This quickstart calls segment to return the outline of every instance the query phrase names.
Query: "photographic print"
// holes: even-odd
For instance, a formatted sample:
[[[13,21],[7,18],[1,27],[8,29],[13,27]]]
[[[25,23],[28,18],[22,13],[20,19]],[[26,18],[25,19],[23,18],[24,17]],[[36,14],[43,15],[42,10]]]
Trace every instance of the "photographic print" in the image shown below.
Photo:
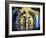
[[[29,30],[40,30],[40,8],[27,7],[12,7],[12,31],[23,31],[26,30],[24,31]]]
[[[44,8],[45,4],[44,3],[36,2],[22,2],[18,1],[20,2],[17,1],[15,2],[6,2],[6,7],[7,5],[6,10],[7,8],[6,13],[6,38],[8,36],[12,37],[10,36],[14,37],[18,36],[16,37],[21,36],[33,36],[40,35],[44,35],[45,31],[44,27],[45,29],[44,25],[45,26],[44,22],[45,24],[45,6]]]

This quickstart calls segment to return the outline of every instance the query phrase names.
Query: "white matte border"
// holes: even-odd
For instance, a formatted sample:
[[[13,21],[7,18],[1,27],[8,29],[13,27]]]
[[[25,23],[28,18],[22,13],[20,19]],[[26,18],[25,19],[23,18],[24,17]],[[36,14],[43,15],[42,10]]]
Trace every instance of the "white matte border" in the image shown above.
[[[9,4],[9,35],[16,35],[27,34],[34,34],[39,33],[43,33],[43,6],[41,5],[30,5],[18,4]],[[12,31],[12,7],[31,7],[40,8],[40,30],[36,30],[26,31]]]

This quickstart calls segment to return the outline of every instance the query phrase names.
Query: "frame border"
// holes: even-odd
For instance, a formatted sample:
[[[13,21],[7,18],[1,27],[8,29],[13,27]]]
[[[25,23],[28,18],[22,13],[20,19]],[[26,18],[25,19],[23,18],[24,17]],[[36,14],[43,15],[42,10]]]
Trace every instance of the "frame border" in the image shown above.
[[[5,37],[18,37],[30,36],[36,36],[45,35],[45,3],[39,2],[26,2],[22,1],[24,2],[20,1],[5,1]],[[32,34],[28,34],[18,35],[9,35],[11,36],[7,35],[9,34],[8,28],[9,30],[8,26],[9,28],[8,22],[9,14],[8,16],[9,12],[9,6],[10,2],[12,4],[18,3],[22,4],[20,3],[29,4],[34,4],[43,5],[43,33]]]

